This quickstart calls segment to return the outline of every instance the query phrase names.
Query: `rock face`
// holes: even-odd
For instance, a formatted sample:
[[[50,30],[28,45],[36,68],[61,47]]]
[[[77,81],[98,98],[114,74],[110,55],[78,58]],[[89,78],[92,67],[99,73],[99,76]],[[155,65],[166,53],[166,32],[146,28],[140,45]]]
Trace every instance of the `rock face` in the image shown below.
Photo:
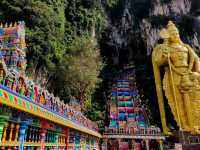
[[[108,24],[103,36],[101,43],[104,46],[108,48],[110,52],[106,52],[103,54],[113,56],[114,63],[118,64],[125,63],[133,61],[135,57],[142,54],[142,56],[148,56],[151,54],[152,48],[158,40],[159,36],[158,35],[159,29],[164,26],[165,26],[168,20],[173,20],[178,26],[180,30],[183,41],[184,41],[192,45],[194,48],[199,49],[199,38],[200,28],[199,24],[200,18],[200,2],[197,0],[119,0],[112,7],[108,7],[104,1],[102,0],[102,3],[105,9]],[[126,58],[126,60],[122,59]]]
[[[153,120],[159,119],[159,115],[155,116],[155,114],[159,114],[158,110],[154,108],[158,108],[154,84],[151,61],[151,55],[152,49],[155,44],[159,42],[159,30],[167,24],[168,20],[174,21],[178,27],[180,31],[181,37],[184,42],[190,44],[196,51],[200,53],[200,0],[116,0],[115,4],[112,5],[112,7],[108,6],[107,0],[101,0],[107,19],[107,27],[103,33],[100,43],[101,51],[102,55],[106,57],[108,61],[108,65],[112,65],[121,66],[128,63],[135,64],[137,72],[137,80],[138,86],[144,96],[144,99],[149,99],[149,106],[153,108],[151,112],[154,114],[155,118]],[[172,117],[168,119],[173,120]]]

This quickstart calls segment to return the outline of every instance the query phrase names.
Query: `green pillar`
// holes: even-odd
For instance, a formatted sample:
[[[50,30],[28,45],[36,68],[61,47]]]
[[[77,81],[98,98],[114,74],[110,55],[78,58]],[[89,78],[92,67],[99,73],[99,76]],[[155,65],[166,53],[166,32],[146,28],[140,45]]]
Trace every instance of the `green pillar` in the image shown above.
[[[0,125],[0,143],[2,138],[3,133],[4,125]]]
[[[0,141],[1,143],[3,132],[4,126],[7,122],[9,118],[9,116],[7,115],[0,115]]]

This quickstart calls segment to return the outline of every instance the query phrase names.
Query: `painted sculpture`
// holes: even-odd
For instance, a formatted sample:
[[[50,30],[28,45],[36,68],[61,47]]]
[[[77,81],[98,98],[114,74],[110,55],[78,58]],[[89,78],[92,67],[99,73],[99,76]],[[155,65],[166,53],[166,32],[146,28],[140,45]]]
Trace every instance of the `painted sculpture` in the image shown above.
[[[41,87],[41,85],[37,85],[31,78],[26,77],[25,73],[26,65],[26,58],[25,60],[26,55],[25,30],[24,26],[25,26],[24,22],[22,21],[9,26],[0,24],[0,81],[1,85],[5,86],[15,92],[16,92],[22,96],[28,97],[31,100],[39,104],[51,109],[56,112],[65,116],[68,116],[68,111],[73,112],[71,116],[71,120],[75,120],[82,125],[89,127],[88,124],[93,124],[88,121],[80,111],[80,110],[75,107],[70,106],[70,107],[57,97],[54,97],[54,95],[49,93],[46,89]],[[95,130],[99,127],[95,124],[90,128]]]
[[[167,100],[178,126],[181,131],[188,131],[192,133],[200,133],[200,121],[199,123],[200,117],[200,81],[200,68],[199,59],[197,55],[192,48],[188,45],[182,42],[180,38],[178,29],[172,21],[169,21],[167,27],[161,30],[160,35],[164,42],[162,44],[158,44],[154,49],[152,55],[152,60],[155,78],[155,81],[160,112],[162,125],[164,133],[169,133],[169,129],[167,126],[165,110],[164,101],[164,95],[162,91],[164,90]],[[165,73],[163,79],[161,76],[160,69],[163,65]]]
[[[26,54],[25,31],[25,26],[24,21],[8,25],[7,24],[3,25],[0,22],[0,149],[15,149],[24,150],[39,149],[43,150],[48,149],[52,150],[57,149],[61,150],[68,149],[81,149],[87,146],[90,149],[99,149],[98,138],[102,136],[97,132],[98,128],[97,124],[91,121],[84,116],[84,114],[74,107],[68,105],[58,97],[56,97],[40,84],[36,84],[32,78],[26,75]],[[76,133],[70,138],[79,139],[77,143],[73,141],[69,144],[68,137],[71,132]],[[87,135],[90,142],[86,145],[86,139],[83,138],[85,146],[81,145],[80,141],[83,135]],[[96,139],[96,145],[91,143]]]
[[[4,61],[1,60],[0,63],[0,83],[3,84],[4,84],[5,79],[7,74],[7,71]]]

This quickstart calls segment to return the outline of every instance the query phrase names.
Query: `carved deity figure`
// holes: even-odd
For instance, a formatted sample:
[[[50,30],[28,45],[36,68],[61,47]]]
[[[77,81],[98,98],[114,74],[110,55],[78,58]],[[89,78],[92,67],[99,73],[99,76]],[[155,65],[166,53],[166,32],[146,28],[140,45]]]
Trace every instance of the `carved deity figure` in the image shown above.
[[[165,134],[169,133],[169,130],[167,126],[165,110],[164,102],[164,98],[163,89],[167,99],[175,120],[180,130],[189,132],[194,133],[200,133],[200,72],[200,65],[198,56],[190,46],[182,42],[180,38],[178,30],[172,21],[169,21],[167,27],[161,30],[160,35],[164,42],[162,44],[158,44],[154,49],[152,55],[152,60],[154,72],[158,101],[161,119],[163,130]],[[161,67],[163,67],[165,72],[163,78],[161,75]]]
[[[0,84],[2,84],[3,86],[4,82],[4,81],[6,77],[7,73],[6,66],[3,60],[0,60]]]
[[[18,91],[20,95],[25,95],[26,87],[25,79],[23,77],[19,77],[18,82]]]

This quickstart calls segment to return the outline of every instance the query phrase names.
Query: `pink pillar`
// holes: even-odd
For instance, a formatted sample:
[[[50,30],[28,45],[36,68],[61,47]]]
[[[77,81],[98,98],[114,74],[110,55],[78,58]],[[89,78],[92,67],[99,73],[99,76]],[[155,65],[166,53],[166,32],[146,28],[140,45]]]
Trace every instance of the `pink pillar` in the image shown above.
[[[40,138],[41,146],[41,150],[45,150],[45,138],[47,130],[44,128],[42,128],[40,132]]]
[[[41,120],[41,126],[40,135],[41,149],[39,150],[45,150],[45,138],[47,130],[47,129],[49,126],[48,122],[44,120]]]
[[[66,137],[65,138],[65,145],[66,143],[65,148],[68,149],[68,145],[69,137],[69,129],[70,128],[66,127],[65,132]]]

